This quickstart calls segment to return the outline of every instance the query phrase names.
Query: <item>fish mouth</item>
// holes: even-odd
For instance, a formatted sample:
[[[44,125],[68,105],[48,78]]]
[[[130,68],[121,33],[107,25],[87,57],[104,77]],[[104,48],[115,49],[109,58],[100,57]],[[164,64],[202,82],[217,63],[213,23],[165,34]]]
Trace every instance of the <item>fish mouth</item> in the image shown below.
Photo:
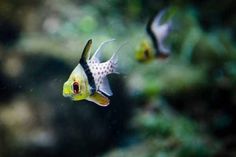
[[[70,94],[66,93],[63,93],[63,96],[66,97],[70,97]]]
[[[63,87],[62,95],[65,97],[70,97],[71,95],[71,94],[67,87],[66,82]]]

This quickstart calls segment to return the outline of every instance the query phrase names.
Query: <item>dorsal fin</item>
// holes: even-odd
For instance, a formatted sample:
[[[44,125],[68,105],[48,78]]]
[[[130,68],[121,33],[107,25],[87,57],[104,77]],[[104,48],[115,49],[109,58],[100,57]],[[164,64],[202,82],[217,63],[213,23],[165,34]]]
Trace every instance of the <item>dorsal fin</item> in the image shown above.
[[[102,81],[102,83],[99,88],[99,90],[109,96],[112,96],[113,94],[110,88],[110,87],[107,77],[104,77]]]
[[[99,61],[101,55],[101,51],[103,50],[101,50],[104,45],[115,40],[116,39],[112,39],[105,41],[100,44],[98,48],[95,52],[93,56],[91,57],[91,61],[94,61],[96,63],[100,63],[100,59]]]
[[[88,41],[85,46],[82,53],[81,57],[80,62],[83,61],[87,61],[89,58],[90,57],[89,54],[90,50],[89,52],[92,43],[92,39],[88,40]]]

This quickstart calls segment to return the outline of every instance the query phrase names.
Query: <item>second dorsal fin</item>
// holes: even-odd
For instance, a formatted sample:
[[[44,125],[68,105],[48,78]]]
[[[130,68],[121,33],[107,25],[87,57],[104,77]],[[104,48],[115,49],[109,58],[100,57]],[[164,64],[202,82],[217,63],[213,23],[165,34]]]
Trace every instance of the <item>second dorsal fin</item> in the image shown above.
[[[97,63],[100,63],[100,58],[102,50],[102,47],[108,43],[113,41],[116,39],[112,39],[105,41],[100,44],[98,48],[95,52],[91,58],[91,61],[93,61]]]

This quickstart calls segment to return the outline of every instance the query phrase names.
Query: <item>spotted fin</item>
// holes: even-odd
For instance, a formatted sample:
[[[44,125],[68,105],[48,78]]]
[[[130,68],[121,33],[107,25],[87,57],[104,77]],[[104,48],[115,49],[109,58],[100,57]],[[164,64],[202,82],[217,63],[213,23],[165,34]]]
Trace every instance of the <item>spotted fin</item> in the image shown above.
[[[90,51],[89,51],[92,43],[92,39],[88,40],[88,41],[85,46],[81,56],[80,62],[83,61],[81,62],[86,61],[89,59],[90,56],[90,52],[89,54]]]
[[[102,81],[102,83],[99,88],[99,90],[109,96],[112,96],[113,94],[110,87],[107,77],[104,77]]]
[[[107,97],[102,94],[98,92],[95,92],[95,93],[87,98],[88,101],[92,101],[93,102],[100,106],[105,107],[109,105],[110,101]]]
[[[100,63],[100,58],[102,50],[102,47],[106,44],[115,40],[116,39],[112,39],[110,40],[109,40],[102,42],[98,48],[95,52],[93,56],[91,57],[91,61],[94,61],[96,63]]]

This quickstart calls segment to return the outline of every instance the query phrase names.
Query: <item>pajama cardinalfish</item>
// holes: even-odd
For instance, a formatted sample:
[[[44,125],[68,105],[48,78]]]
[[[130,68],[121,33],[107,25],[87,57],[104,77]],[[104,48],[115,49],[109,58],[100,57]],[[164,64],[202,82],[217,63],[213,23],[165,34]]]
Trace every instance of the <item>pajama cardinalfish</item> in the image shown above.
[[[164,16],[164,15],[167,11],[166,10],[162,10],[162,11],[149,21],[147,25],[147,32],[150,38],[151,38],[152,44],[146,40],[143,41],[140,46],[136,53],[136,57],[138,61],[143,62],[149,61],[155,58],[167,58],[170,54],[171,53],[170,48],[165,42],[166,39],[170,34],[172,27],[173,27],[172,20],[168,20],[163,23],[162,20]]]
[[[108,61],[101,63],[99,59],[101,54],[102,50],[101,50],[104,45],[114,40],[114,39],[106,41],[102,43],[101,44],[95,52],[93,56],[90,59],[90,50],[89,52],[92,42],[91,38],[87,43],[82,53],[82,55],[78,65],[75,68],[70,75],[68,80],[64,83],[63,90],[63,96],[68,97],[75,101],[84,100],[92,101],[93,102],[101,106],[108,106],[110,102],[109,98],[106,96],[112,96],[112,92],[108,82],[107,75],[113,73],[118,73],[116,69],[117,68],[117,64],[118,60],[115,52],[113,55]]]

